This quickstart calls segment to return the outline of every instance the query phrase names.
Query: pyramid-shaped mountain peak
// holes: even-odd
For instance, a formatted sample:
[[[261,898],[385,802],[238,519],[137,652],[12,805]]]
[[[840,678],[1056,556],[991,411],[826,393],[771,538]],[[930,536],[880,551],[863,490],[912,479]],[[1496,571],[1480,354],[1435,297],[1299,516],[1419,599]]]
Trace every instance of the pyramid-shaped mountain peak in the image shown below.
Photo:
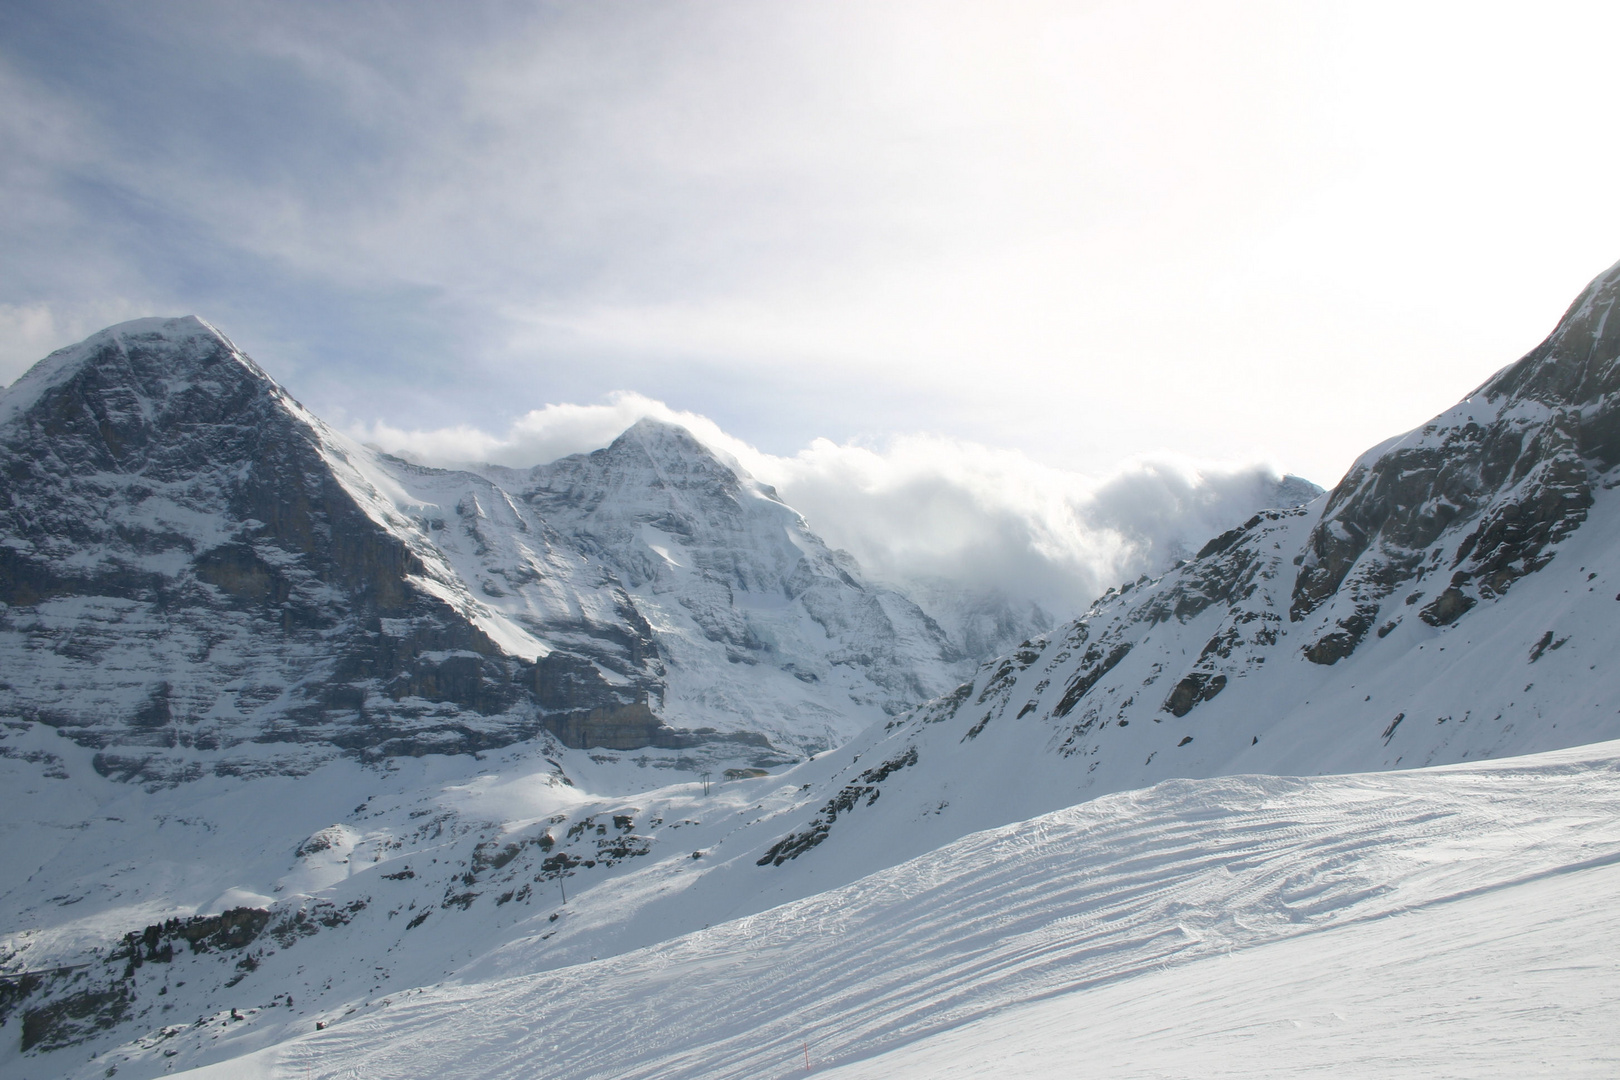
[[[615,456],[638,451],[655,461],[712,462],[727,471],[742,476],[747,476],[746,472],[730,455],[715,450],[694,435],[690,429],[675,422],[648,416],[639,419],[616,438],[608,449]]]
[[[127,443],[137,427],[150,435],[157,431],[226,419],[248,403],[283,396],[277,383],[213,326],[197,316],[137,319],[106,328],[79,343],[53,352],[20,377],[0,398],[0,424],[47,425],[52,434],[80,422],[109,435],[114,442]],[[25,418],[36,413],[32,424]]]

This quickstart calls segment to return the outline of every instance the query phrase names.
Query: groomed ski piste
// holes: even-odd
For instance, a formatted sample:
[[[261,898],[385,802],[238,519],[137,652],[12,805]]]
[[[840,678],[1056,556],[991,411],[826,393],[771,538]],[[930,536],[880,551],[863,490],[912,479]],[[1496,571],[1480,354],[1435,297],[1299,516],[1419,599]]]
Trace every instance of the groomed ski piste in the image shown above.
[[[186,1074],[201,1078],[619,1078],[904,1077],[1615,1076],[1620,1066],[1620,741],[1516,758],[1405,771],[1301,778],[1254,776],[1168,781],[973,835],[845,886],[618,956],[530,975],[439,984],[354,1004],[310,1031]],[[109,1076],[110,1053],[79,1074]]]

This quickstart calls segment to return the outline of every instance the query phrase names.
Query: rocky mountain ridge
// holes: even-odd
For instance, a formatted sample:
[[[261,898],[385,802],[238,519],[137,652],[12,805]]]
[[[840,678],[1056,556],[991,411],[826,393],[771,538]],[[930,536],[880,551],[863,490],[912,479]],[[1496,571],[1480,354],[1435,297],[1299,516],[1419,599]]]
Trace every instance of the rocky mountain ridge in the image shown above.
[[[1594,501],[1593,489],[1620,461],[1620,323],[1608,328],[1609,314],[1620,294],[1620,276],[1611,271],[1588,286],[1546,341],[1423,428],[1362,457],[1334,491],[1310,537],[1290,605],[1290,619],[1302,622],[1325,610],[1324,633],[1308,647],[1308,656],[1328,664],[1351,653],[1379,619],[1380,603],[1406,583],[1441,576],[1445,581],[1430,588],[1417,615],[1431,626],[1449,625],[1479,602],[1496,599],[1518,579],[1547,565],[1552,547],[1582,524]]]
[[[228,747],[252,748],[224,767],[241,771],[296,766],[312,743],[381,753],[483,746],[501,728],[539,729],[539,715],[522,705],[522,671],[474,617],[453,576],[425,545],[408,543],[366,477],[366,466],[214,330],[197,320],[147,320],[106,331],[39,364],[0,399],[0,644],[6,658],[0,713],[42,722],[103,751],[99,766],[115,773],[169,779],[195,775],[203,758]],[[449,709],[459,717],[501,717],[499,721],[445,725],[433,714]],[[378,712],[376,697],[398,705]]]
[[[675,425],[643,419],[605,448],[527,469],[431,469],[358,445],[311,415],[211,325],[190,318],[134,320],[46,358],[0,397],[0,664],[0,715],[43,723],[98,751],[109,776],[174,783],[215,769],[242,774],[306,770],[336,752],[378,759],[400,754],[475,752],[533,738],[551,740],[554,754],[586,748],[662,767],[772,766],[841,744],[872,721],[897,715],[955,684],[978,660],[904,593],[868,580],[850,555],[829,550],[799,514],[734,462]],[[982,649],[1045,615],[974,609],[970,644]],[[956,600],[941,592],[934,600],[958,617]]]
[[[848,781],[798,827],[762,851],[760,864],[778,867],[850,832],[876,831],[903,852],[924,851],[955,835],[947,820],[1014,821],[1081,799],[1178,777],[1243,773],[1310,774],[1408,767],[1535,752],[1620,737],[1620,682],[1609,659],[1620,645],[1620,554],[1611,540],[1620,522],[1620,326],[1607,325],[1620,289],[1620,264],[1585,289],[1545,341],[1432,422],[1364,453],[1333,490],[1304,508],[1268,511],[1211,540],[1187,564],[1110,590],[1083,617],[985,666],[958,690],[849,745]]]
[[[306,770],[336,752],[369,756],[476,751],[540,737],[556,749],[646,750],[640,761],[696,768],[704,760],[771,766],[839,743],[876,718],[895,715],[945,688],[972,663],[911,600],[865,581],[851,558],[831,551],[774,493],[673,425],[643,420],[605,449],[524,471],[426,469],[357,445],[311,415],[211,325],[192,318],[135,320],[45,359],[0,397],[0,706],[0,715],[45,724],[100,752],[98,767],[125,778],[174,783],[213,770],[244,774]]]

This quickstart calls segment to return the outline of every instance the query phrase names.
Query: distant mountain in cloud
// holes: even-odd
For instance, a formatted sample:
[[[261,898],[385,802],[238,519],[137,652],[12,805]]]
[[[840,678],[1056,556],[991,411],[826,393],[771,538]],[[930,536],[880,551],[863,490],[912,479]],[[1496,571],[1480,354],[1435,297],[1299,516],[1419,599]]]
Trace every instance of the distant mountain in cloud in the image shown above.
[[[870,575],[910,592],[938,597],[937,615],[969,638],[1008,646],[1053,619],[1075,614],[1110,585],[1166,568],[1257,510],[1303,504],[1323,492],[1311,482],[1261,464],[1201,466],[1170,460],[1138,461],[1100,478],[1046,465],[1022,454],[940,436],[902,434],[868,445],[819,439],[792,457],[767,454],[730,434],[710,419],[634,393],[620,393],[597,405],[553,404],[526,414],[499,435],[469,425],[415,432],[378,424],[354,429],[356,438],[410,460],[447,467],[471,467],[480,462],[525,467],[605,446],[642,417],[682,426],[712,450],[776,489],[832,547],[848,551]],[[1005,629],[983,637],[998,622]]]

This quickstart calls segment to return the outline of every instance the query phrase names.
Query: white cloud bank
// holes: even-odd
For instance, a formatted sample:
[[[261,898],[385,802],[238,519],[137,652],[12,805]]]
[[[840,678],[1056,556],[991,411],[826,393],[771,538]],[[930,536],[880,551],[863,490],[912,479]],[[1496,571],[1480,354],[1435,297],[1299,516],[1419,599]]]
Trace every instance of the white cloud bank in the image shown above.
[[[1107,587],[1188,556],[1212,536],[1239,523],[1256,510],[1305,491],[1302,480],[1287,484],[1278,471],[1265,464],[1212,465],[1170,460],[1138,460],[1100,478],[1045,465],[1019,451],[993,448],[938,435],[899,435],[871,445],[818,439],[792,456],[769,455],[728,434],[710,419],[635,393],[619,392],[598,405],[554,404],[527,413],[501,435],[466,426],[411,432],[380,423],[355,430],[354,435],[385,450],[428,463],[447,465],[481,462],[524,468],[604,446],[639,418],[650,417],[682,425],[710,447],[730,455],[799,510],[830,545],[850,551],[873,576],[895,583],[950,582],[974,594],[1035,602],[1060,619],[1074,613]]]

